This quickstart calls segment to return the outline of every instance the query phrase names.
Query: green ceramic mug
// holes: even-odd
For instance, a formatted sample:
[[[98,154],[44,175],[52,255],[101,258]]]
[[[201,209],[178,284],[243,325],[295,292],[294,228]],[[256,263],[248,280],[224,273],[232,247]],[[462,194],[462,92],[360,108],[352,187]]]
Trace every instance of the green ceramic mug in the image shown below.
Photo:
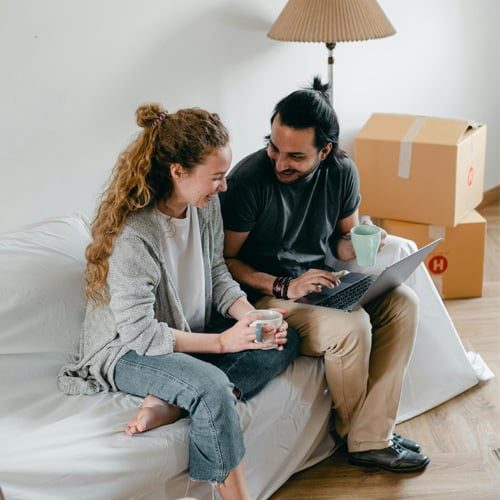
[[[350,231],[352,243],[358,265],[366,267],[375,265],[377,253],[380,245],[382,229],[374,225],[366,225],[362,224],[354,227]]]

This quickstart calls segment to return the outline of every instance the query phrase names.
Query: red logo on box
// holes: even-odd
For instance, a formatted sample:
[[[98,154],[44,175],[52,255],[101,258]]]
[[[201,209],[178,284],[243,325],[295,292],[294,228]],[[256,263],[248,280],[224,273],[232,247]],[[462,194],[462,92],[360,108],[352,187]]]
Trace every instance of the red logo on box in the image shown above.
[[[469,165],[467,172],[467,184],[470,188],[472,186],[474,178],[474,165]]]
[[[446,257],[439,255],[431,258],[428,264],[429,269],[431,273],[436,274],[441,274],[445,272],[448,266],[448,262],[446,258]]]

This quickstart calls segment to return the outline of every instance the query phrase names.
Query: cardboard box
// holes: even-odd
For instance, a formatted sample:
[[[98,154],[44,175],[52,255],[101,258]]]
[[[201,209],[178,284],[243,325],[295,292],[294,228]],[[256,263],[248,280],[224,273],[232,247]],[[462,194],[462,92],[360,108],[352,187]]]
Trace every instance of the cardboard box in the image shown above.
[[[406,238],[414,241],[419,248],[440,237],[444,239],[425,260],[425,264],[442,298],[454,298],[477,297],[482,296],[484,254],[486,231],[486,221],[478,212],[474,211],[469,214],[455,227],[447,227],[419,224],[387,219],[374,219],[374,222],[384,228],[388,233]]]
[[[373,114],[356,137],[354,158],[360,173],[362,198],[360,212],[372,216],[445,226],[455,226],[481,202],[483,194],[486,135],[486,125],[472,124],[463,120],[443,119],[419,116],[390,114]]]

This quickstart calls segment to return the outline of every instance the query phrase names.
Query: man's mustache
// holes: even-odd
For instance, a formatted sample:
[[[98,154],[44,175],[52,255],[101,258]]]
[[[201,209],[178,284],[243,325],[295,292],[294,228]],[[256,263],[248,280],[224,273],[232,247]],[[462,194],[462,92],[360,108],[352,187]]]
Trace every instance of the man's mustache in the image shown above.
[[[278,172],[277,167],[276,169],[276,164],[274,161],[273,164],[275,171],[279,173],[280,174],[284,174],[286,175],[290,174],[295,173],[298,171],[294,169],[286,169],[280,172]]]

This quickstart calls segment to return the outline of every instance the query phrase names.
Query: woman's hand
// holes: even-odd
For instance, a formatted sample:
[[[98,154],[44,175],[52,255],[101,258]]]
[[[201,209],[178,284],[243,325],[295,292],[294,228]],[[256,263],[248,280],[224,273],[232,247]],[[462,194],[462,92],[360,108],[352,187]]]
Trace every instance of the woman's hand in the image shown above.
[[[277,329],[274,338],[277,345],[277,350],[283,350],[284,346],[287,342],[287,334],[288,324],[284,318],[282,322]],[[288,310],[284,308],[269,308],[272,310],[279,312],[284,316],[288,314]]]
[[[265,343],[255,343],[256,335],[256,331],[255,327],[248,326],[255,320],[249,317],[244,317],[233,325],[232,327],[219,334],[220,353],[231,353],[254,349],[262,349],[268,347]],[[275,329],[271,326],[265,324],[263,327],[263,332],[269,333]]]

